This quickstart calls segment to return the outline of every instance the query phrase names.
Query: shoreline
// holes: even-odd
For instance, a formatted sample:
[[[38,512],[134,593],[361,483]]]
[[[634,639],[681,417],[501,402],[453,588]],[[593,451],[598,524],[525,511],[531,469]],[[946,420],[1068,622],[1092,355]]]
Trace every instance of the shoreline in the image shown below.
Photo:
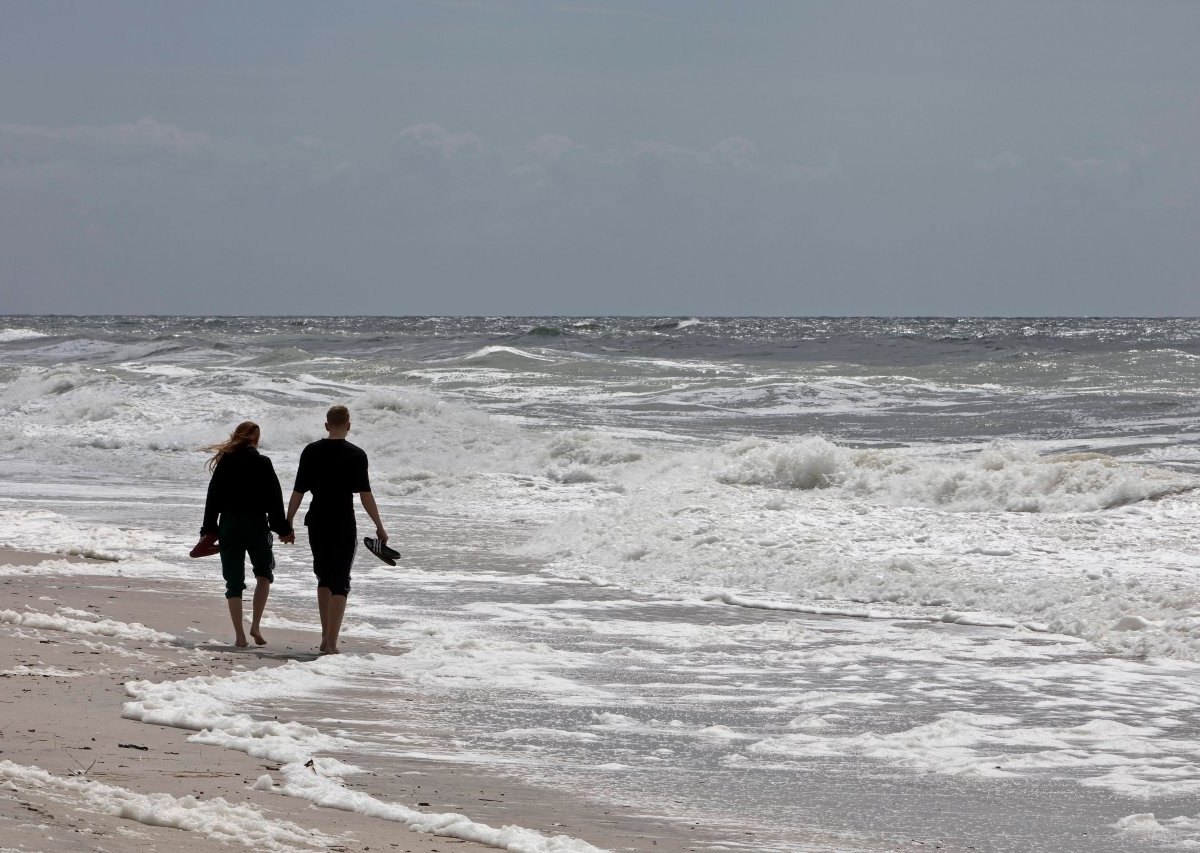
[[[301,800],[252,789],[254,780],[275,765],[222,747],[194,744],[190,731],[122,718],[127,682],[140,680],[169,681],[200,675],[227,675],[292,659],[314,659],[306,633],[276,629],[268,634],[269,646],[245,649],[208,641],[219,617],[227,617],[217,599],[209,603],[187,589],[165,584],[152,592],[136,589],[140,581],[113,576],[0,576],[0,627],[11,664],[0,675],[13,686],[0,714],[6,724],[0,736],[0,785],[8,794],[0,808],[5,847],[20,850],[129,849],[200,851],[228,849],[230,842],[269,849],[376,849],[426,853],[445,848],[446,840],[347,812],[314,809]],[[64,557],[0,550],[0,566],[34,566]],[[488,850],[483,845],[466,845],[463,850]]]
[[[290,785],[263,784],[264,775],[283,783],[282,763],[227,747],[200,743],[195,729],[128,719],[132,682],[176,682],[197,676],[226,677],[262,668],[315,660],[319,632],[263,625],[268,645],[235,648],[222,599],[177,581],[154,583],[114,575],[23,573],[19,569],[65,559],[62,555],[0,549],[0,566],[15,570],[0,574],[0,635],[8,652],[0,668],[10,699],[0,701],[0,808],[0,827],[9,850],[127,849],[205,851],[242,844],[268,850],[391,850],[413,853],[492,850],[559,851],[625,850],[688,851],[705,847],[669,821],[588,802],[581,796],[538,789],[468,766],[433,760],[418,761],[402,778],[387,780],[350,776],[337,782],[337,796],[310,797]],[[357,640],[353,652],[397,653]],[[74,557],[69,562],[114,564]]]

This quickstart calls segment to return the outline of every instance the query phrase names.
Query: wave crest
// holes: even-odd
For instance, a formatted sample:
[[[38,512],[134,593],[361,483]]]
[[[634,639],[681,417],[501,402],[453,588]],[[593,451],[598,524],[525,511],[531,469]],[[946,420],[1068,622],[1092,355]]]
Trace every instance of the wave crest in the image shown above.
[[[1195,478],[1166,469],[1122,463],[1106,455],[1095,453],[1043,457],[1020,445],[996,444],[967,460],[936,460],[903,450],[854,450],[816,436],[790,442],[745,441],[729,449],[730,460],[716,475],[717,481],[732,485],[751,485],[800,490],[834,488],[873,502],[910,506],[927,506],[962,512],[1090,512],[1186,491],[1200,486]]]

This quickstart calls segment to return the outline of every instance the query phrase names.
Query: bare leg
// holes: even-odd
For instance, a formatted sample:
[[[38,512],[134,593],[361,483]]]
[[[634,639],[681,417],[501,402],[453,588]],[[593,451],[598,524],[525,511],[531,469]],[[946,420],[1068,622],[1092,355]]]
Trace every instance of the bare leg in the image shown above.
[[[249,644],[246,638],[243,625],[243,605],[242,600],[239,596],[238,598],[226,598],[230,614],[235,630],[235,645],[238,647],[247,647]]]
[[[329,603],[331,595],[329,587],[322,587],[318,586],[317,591],[318,606],[319,610],[321,625],[321,637],[320,652],[325,653],[327,649],[328,625],[328,617]]]
[[[327,608],[327,624],[325,632],[325,646],[324,650],[326,654],[338,654],[340,651],[338,647],[338,640],[347,602],[347,596],[330,594]]]
[[[258,645],[264,645],[267,641],[262,635],[260,629],[260,623],[270,591],[270,581],[264,577],[258,577],[252,604],[252,621],[249,633]]]

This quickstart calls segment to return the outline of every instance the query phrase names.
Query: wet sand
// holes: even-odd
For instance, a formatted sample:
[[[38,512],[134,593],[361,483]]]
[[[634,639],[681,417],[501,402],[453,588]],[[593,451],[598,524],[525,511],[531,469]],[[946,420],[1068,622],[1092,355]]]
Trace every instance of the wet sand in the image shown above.
[[[190,731],[122,719],[127,681],[172,681],[199,675],[219,675],[315,658],[320,632],[263,627],[269,645],[235,649],[222,595],[171,581],[147,589],[145,581],[109,575],[49,574],[62,556],[0,550],[0,566],[12,567],[0,579],[0,677],[7,687],[0,696],[0,835],[6,850],[217,850],[242,845],[270,850],[309,849],[431,851],[496,849],[473,842],[414,831],[403,824],[316,805],[251,785],[279,766],[229,749],[189,742]],[[626,816],[565,792],[561,795],[479,775],[472,767],[415,761],[403,779],[349,779],[349,784],[387,793],[403,805],[428,813],[456,812],[494,827],[517,824],[553,836],[580,839],[605,850],[681,851],[699,849],[680,827],[645,816]],[[137,636],[135,623],[174,637]],[[397,652],[375,649],[356,639],[354,652]]]

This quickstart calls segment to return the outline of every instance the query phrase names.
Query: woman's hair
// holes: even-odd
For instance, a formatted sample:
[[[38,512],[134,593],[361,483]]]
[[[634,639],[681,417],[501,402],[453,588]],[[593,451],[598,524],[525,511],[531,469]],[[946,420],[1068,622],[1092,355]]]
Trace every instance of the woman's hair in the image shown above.
[[[239,424],[230,435],[229,440],[204,448],[205,451],[215,453],[207,462],[208,471],[213,471],[222,458],[227,454],[240,450],[247,447],[256,445],[260,435],[260,427],[254,422],[247,421]]]

